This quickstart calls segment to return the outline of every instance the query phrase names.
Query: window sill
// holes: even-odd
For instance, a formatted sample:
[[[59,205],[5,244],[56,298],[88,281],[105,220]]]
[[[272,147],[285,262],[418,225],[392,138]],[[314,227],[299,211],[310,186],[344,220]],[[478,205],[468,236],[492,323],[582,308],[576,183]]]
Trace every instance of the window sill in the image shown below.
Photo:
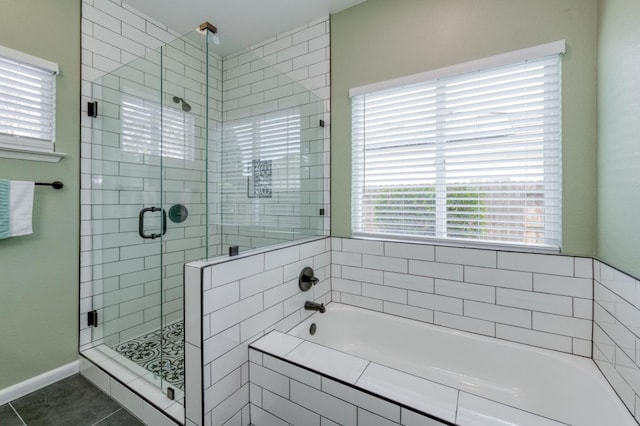
[[[359,233],[353,232],[351,238],[369,240],[409,243],[437,246],[443,246],[463,248],[493,250],[500,251],[517,252],[537,254],[561,254],[561,249],[556,247],[544,246],[532,246],[521,244],[503,244],[496,242],[477,242],[454,240],[448,240],[429,238],[393,237],[395,236],[372,234]]]
[[[18,159],[22,160],[46,162],[52,162],[57,163],[66,155],[65,153],[44,151],[16,148],[0,147],[0,158]]]

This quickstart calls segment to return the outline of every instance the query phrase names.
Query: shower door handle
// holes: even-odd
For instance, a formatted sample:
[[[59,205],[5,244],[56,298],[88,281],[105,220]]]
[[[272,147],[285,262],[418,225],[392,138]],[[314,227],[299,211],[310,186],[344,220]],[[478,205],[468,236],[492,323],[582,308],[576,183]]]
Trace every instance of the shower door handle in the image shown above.
[[[158,238],[166,234],[167,229],[166,212],[165,210],[159,207],[150,207],[144,208],[139,212],[139,225],[138,229],[140,237],[147,239],[153,239]],[[153,233],[149,234],[145,234],[144,229],[144,217],[145,213],[150,212],[157,212],[162,211],[162,234]]]

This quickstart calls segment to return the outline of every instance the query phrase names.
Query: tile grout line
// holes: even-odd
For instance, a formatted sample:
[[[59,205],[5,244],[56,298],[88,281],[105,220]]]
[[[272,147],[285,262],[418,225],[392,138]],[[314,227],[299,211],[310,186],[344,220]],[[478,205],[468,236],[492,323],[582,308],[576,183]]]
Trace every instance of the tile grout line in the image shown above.
[[[91,425],[91,426],[95,426],[98,425],[105,420],[110,417],[123,410],[120,408],[115,411],[109,414]]]
[[[373,362],[369,360],[368,362],[358,377],[353,384],[356,385],[362,376],[363,376],[365,372],[372,363]]]
[[[20,415],[14,406],[13,406],[10,401],[8,404],[12,409],[16,415],[20,420],[24,426],[26,426],[26,423]]]

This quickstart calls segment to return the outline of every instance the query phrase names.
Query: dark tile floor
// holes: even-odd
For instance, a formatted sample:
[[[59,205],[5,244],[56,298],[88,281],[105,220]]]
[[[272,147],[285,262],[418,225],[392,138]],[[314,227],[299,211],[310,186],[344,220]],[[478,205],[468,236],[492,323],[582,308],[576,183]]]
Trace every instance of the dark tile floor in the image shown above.
[[[77,374],[3,405],[0,408],[0,425],[5,426],[115,426],[137,426],[143,424],[100,390],[80,375]]]

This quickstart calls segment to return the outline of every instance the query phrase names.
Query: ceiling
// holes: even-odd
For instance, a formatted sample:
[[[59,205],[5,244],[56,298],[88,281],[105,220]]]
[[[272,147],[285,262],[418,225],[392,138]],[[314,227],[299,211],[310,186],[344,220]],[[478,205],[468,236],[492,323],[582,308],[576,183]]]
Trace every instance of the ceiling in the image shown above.
[[[182,34],[186,34],[195,29],[203,22],[210,22],[218,28],[218,32],[223,43],[228,39],[234,46],[247,47],[304,24],[363,2],[365,0],[172,0],[124,0],[124,2]]]

